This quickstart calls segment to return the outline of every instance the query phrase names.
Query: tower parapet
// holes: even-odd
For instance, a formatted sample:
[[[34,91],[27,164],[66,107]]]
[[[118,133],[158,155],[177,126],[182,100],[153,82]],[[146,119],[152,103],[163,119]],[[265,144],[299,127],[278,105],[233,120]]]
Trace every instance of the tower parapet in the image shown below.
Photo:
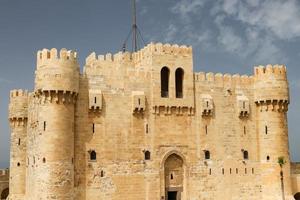
[[[26,165],[26,148],[27,136],[28,102],[28,92],[23,90],[12,90],[10,93],[9,114],[9,118],[11,131],[11,143],[10,166],[10,182],[9,180],[10,188],[10,199],[15,200],[21,199],[25,194]]]
[[[254,70],[254,79],[255,85],[254,83],[255,95],[255,102],[258,104],[266,103],[267,102],[278,102],[278,105],[281,105],[285,107],[282,109],[287,109],[287,105],[289,102],[289,89],[287,79],[286,66],[280,65],[267,65],[266,67],[262,66],[255,67]]]
[[[35,82],[35,91],[44,92],[48,92],[53,91],[58,92],[60,91],[64,93],[66,92],[73,93],[78,93],[79,85],[79,65],[77,59],[77,53],[73,51],[69,51],[63,48],[59,52],[54,48],[50,50],[46,49],[37,52],[37,66]]]

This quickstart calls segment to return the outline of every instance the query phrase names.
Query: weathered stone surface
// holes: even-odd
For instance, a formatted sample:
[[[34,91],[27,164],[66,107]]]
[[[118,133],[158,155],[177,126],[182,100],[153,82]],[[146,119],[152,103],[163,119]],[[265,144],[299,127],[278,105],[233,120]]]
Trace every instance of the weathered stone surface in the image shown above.
[[[23,199],[38,200],[42,199],[107,200],[165,200],[175,198],[182,200],[237,200],[244,199],[261,200],[282,199],[280,172],[278,157],[284,156],[286,163],[283,167],[283,181],[286,200],[292,200],[294,194],[299,191],[299,178],[291,169],[288,144],[287,113],[289,101],[289,92],[285,66],[255,67],[253,76],[193,72],[193,56],[191,47],[166,44],[150,44],[136,53],[123,52],[98,56],[94,53],[87,57],[83,73],[80,74],[77,59],[77,53],[63,49],[58,54],[56,49],[38,51],[35,88],[32,93],[12,91],[9,116],[12,131],[11,150],[11,185],[10,200]],[[19,138],[23,141],[20,145],[16,142]]]

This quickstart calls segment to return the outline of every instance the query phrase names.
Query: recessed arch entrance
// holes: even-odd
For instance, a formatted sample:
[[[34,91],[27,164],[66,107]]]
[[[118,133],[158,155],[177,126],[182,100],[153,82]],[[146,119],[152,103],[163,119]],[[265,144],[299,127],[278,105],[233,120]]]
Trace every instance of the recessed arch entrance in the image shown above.
[[[162,180],[163,185],[162,185],[164,193],[165,198],[163,199],[168,200],[180,200],[184,199],[185,172],[185,162],[183,157],[179,154],[174,152],[170,152],[170,153],[166,155],[163,161],[162,166],[163,173]]]
[[[9,194],[9,188],[4,189],[1,193],[1,200],[6,200]]]
[[[300,200],[300,191],[298,194],[297,192],[294,196],[295,200]]]

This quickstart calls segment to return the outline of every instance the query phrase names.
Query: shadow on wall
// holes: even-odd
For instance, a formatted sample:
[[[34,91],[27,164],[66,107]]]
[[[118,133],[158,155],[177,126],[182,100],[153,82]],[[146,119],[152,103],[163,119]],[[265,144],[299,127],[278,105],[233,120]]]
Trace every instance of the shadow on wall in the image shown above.
[[[6,200],[8,196],[9,192],[9,188],[4,189],[1,193],[1,200]]]

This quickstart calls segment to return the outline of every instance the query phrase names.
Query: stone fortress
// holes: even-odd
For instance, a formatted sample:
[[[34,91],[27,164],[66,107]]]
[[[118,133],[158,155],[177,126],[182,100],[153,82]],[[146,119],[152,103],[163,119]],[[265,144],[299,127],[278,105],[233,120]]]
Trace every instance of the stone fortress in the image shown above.
[[[0,169],[0,200],[4,200],[8,197],[9,191],[9,170],[7,169]]]
[[[34,91],[14,90],[10,92],[9,117],[11,132],[10,186],[9,200],[124,200],[239,200],[243,199],[256,200],[290,200],[298,198],[300,190],[300,165],[290,162],[288,139],[287,112],[290,101],[286,67],[281,65],[254,67],[254,76],[205,73],[193,71],[193,55],[191,47],[157,43],[151,43],[136,53],[123,52],[96,56],[95,52],[88,56],[82,74],[77,59],[77,53],[73,51],[51,49],[38,51]],[[281,156],[286,161],[281,167],[277,161]]]

